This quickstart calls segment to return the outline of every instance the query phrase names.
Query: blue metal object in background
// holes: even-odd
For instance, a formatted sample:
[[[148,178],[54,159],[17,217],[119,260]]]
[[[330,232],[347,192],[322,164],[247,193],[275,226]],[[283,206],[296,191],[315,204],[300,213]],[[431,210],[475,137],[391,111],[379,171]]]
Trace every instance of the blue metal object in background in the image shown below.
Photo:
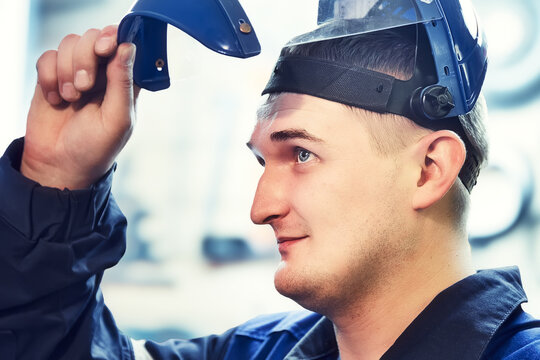
[[[121,22],[118,31],[118,42],[132,42],[138,47],[134,68],[134,81],[138,86],[153,91],[161,90],[170,87],[167,57],[167,24],[171,24],[194,38],[209,48],[221,54],[242,58],[247,58],[259,54],[261,49],[255,32],[238,0],[199,0],[195,1],[187,0],[138,0]]]

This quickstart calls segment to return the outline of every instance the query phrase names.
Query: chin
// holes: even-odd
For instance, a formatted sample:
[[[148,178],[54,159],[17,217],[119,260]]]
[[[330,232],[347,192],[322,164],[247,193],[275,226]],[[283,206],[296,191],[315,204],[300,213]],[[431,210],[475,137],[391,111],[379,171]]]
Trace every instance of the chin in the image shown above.
[[[280,294],[293,300],[303,307],[314,312],[323,313],[325,308],[324,304],[327,303],[324,299],[325,288],[321,284],[327,283],[313,274],[308,274],[305,272],[295,272],[285,263],[281,263],[276,271],[274,279],[274,284],[276,289]]]
[[[326,272],[320,271],[324,268],[318,267],[319,268],[293,266],[288,262],[281,261],[275,273],[274,280],[275,288],[280,294],[293,300],[306,309],[310,310],[331,318],[347,313],[348,309],[360,298],[367,295],[370,291],[370,288],[373,284],[374,280],[370,272],[357,272],[345,267],[345,271],[340,272],[335,268],[324,267]]]

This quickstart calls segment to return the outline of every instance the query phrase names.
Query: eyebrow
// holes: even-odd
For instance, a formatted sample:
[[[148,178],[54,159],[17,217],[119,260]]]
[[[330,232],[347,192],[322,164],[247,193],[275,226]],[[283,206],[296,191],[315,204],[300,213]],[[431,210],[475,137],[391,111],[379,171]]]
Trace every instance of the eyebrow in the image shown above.
[[[289,129],[285,130],[274,132],[270,135],[270,139],[275,142],[282,142],[287,141],[293,139],[302,139],[311,141],[316,142],[324,142],[323,140],[314,136],[310,134],[304,129]]]
[[[276,142],[283,142],[294,139],[301,139],[320,143],[324,143],[323,140],[313,135],[309,134],[306,130],[302,129],[287,129],[282,131],[273,132],[270,136],[271,141]],[[249,141],[246,146],[252,150],[253,150],[253,144]]]

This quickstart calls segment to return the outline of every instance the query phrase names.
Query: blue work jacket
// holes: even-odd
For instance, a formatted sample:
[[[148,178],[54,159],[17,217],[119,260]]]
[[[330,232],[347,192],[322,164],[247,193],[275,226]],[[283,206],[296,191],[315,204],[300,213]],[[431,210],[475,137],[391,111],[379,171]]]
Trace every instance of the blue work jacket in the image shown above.
[[[322,315],[307,311],[260,316],[222,334],[188,340],[173,340],[163,343],[148,341],[133,341],[120,331],[104,302],[99,286],[104,270],[116,264],[124,254],[126,243],[126,221],[111,195],[112,170],[89,189],[76,191],[60,190],[44,187],[22,176],[19,171],[23,140],[19,139],[10,146],[0,161],[0,360],[14,360],[156,359],[222,359],[226,360],[261,359],[313,360],[318,359],[340,359],[332,323]],[[517,268],[481,271],[457,283],[440,293],[401,335],[381,359],[387,360],[504,359],[511,360],[540,359],[540,323],[522,310],[521,305],[526,299]]]

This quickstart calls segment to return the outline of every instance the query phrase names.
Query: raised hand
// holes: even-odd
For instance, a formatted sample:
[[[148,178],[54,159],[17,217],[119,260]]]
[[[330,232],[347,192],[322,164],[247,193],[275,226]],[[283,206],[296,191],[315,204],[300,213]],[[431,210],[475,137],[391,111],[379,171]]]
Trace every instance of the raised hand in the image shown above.
[[[102,30],[90,29],[83,36],[69,35],[62,40],[57,51],[52,50],[44,53],[37,62],[38,80],[28,116],[24,150],[20,169],[22,174],[44,186],[73,189],[87,188],[112,167],[115,158],[127,142],[132,132],[135,119],[135,102],[139,89],[134,87],[132,72],[135,50],[135,45],[125,43],[118,46],[116,42],[117,26],[108,26]]]

